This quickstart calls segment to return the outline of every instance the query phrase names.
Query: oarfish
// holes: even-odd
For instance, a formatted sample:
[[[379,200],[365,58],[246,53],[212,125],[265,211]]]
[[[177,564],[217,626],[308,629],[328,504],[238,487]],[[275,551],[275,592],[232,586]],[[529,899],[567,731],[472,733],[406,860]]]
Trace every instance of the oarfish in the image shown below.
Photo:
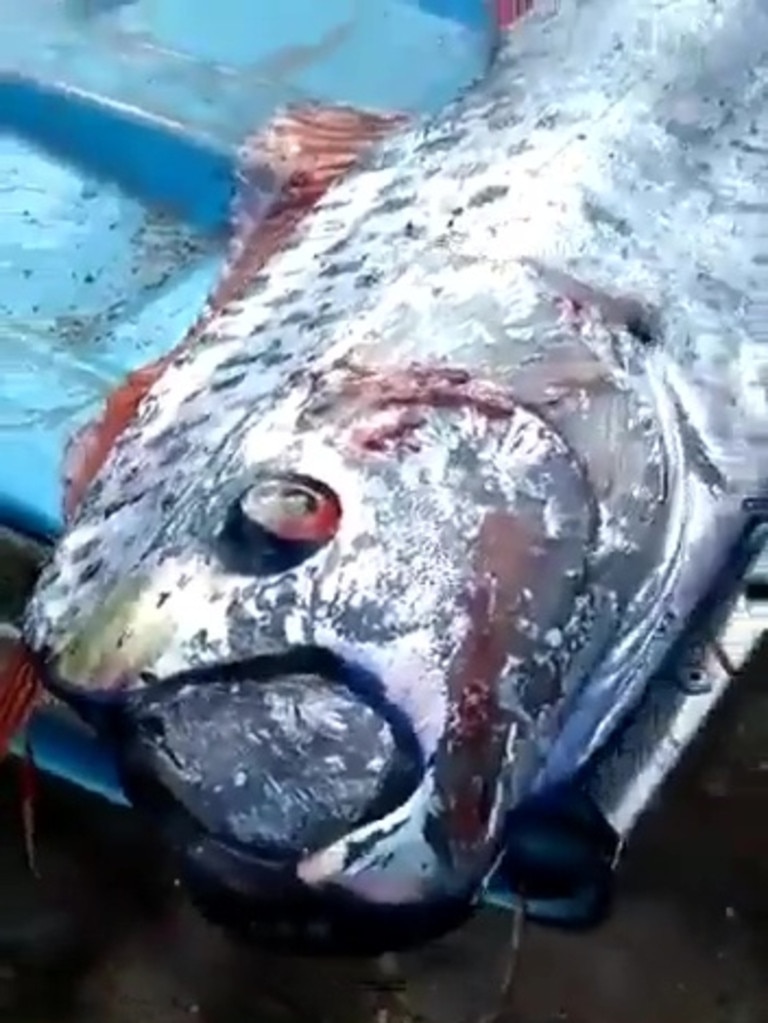
[[[436,117],[391,131],[324,194],[279,250],[158,376],[85,492],[29,604],[23,627],[28,656],[45,684],[114,744],[127,789],[172,835],[189,883],[210,911],[270,940],[301,938],[316,948],[341,940],[392,948],[450,927],[472,904],[512,838],[520,810],[574,779],[631,710],[697,610],[741,534],[768,476],[765,348],[761,315],[768,251],[765,223],[768,122],[768,8],[756,0],[586,0],[540,9],[504,39],[490,73]]]

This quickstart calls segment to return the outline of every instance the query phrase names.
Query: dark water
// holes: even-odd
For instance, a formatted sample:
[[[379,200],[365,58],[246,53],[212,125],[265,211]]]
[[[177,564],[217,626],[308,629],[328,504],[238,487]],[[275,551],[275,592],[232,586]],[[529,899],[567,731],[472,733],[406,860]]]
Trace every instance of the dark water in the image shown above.
[[[489,911],[456,936],[402,959],[411,1005],[433,1023],[477,1023],[500,1006],[502,1023],[768,1023],[768,685],[768,664],[758,663],[687,760],[661,803],[645,820],[633,839],[620,876],[619,904],[613,920],[592,935],[565,935],[528,926],[523,932],[514,984],[502,1007],[497,995],[510,953],[511,916]],[[58,786],[43,785],[38,808],[40,882],[31,878],[23,855],[15,768],[8,764],[0,774],[0,818],[5,823],[0,850],[0,1018],[12,1021],[99,1023],[367,1023],[404,1023],[403,1017],[379,1015],[370,987],[374,972],[369,964],[283,959],[231,947],[225,937],[204,925],[186,906],[161,855],[131,817]],[[16,938],[22,925],[33,938],[26,946],[35,956],[54,955],[45,969],[11,967],[5,940]],[[5,547],[2,552],[4,593],[27,587],[29,569]],[[76,927],[61,952],[61,923]],[[83,960],[70,961],[85,939]]]

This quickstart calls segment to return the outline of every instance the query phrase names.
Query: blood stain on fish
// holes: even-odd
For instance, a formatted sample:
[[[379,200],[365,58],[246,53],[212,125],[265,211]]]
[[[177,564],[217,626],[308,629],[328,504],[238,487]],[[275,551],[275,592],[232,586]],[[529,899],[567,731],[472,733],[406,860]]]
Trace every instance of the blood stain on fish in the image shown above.
[[[519,518],[507,512],[494,511],[486,514],[476,539],[472,576],[467,595],[468,627],[449,668],[448,689],[450,704],[449,725],[439,759],[443,761],[441,774],[451,837],[459,846],[466,847],[482,841],[491,807],[486,779],[495,777],[503,751],[506,721],[499,704],[499,682],[509,653],[513,622],[524,591],[535,571],[535,549],[529,529]]]
[[[498,704],[498,685],[510,648],[510,631],[523,591],[534,575],[537,550],[526,524],[507,512],[489,512],[484,519],[476,542],[472,577],[467,596],[468,628],[449,670],[450,722],[437,766],[447,804],[450,835],[457,846],[468,847],[482,840],[490,809],[490,794],[486,785],[502,755],[505,721]],[[356,411],[396,410],[395,419],[383,425],[355,427],[352,432],[352,445],[362,453],[417,447],[416,431],[424,424],[428,409],[471,409],[492,421],[510,417],[519,406],[512,393],[487,381],[474,379],[467,370],[442,366],[412,365],[404,369],[384,370],[348,365],[339,385],[340,397],[352,401]]]
[[[511,392],[488,381],[474,379],[466,369],[413,364],[403,369],[372,369],[367,367],[349,366],[340,386],[340,397],[353,402],[363,410],[375,413],[392,410],[396,413],[390,422],[354,427],[351,438],[352,447],[361,452],[383,452],[404,448],[413,450],[418,449],[417,431],[425,423],[428,410],[452,410],[470,409],[490,420],[498,420],[511,416],[518,404]]]

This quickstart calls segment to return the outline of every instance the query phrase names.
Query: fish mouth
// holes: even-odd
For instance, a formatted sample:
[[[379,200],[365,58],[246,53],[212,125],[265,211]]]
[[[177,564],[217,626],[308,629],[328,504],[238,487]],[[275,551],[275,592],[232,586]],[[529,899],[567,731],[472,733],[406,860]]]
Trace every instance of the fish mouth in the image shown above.
[[[315,886],[298,876],[302,860],[401,807],[423,781],[425,765],[421,746],[407,717],[387,700],[378,678],[328,649],[306,646],[236,662],[191,668],[165,679],[145,679],[143,687],[96,694],[72,689],[56,675],[56,658],[43,663],[46,683],[113,746],[122,783],[132,806],[150,818],[174,851],[183,881],[207,917],[256,939],[285,940],[299,947],[344,943],[369,910],[392,919],[392,914],[346,892],[331,879]],[[404,942],[422,909],[401,907]]]
[[[160,680],[144,674],[140,681],[108,692],[76,690],[57,672],[57,658],[37,658],[46,686],[116,747],[126,789],[135,804],[163,817],[174,802],[207,831],[270,860],[289,861],[318,850],[404,804],[423,778],[424,762],[420,744],[406,715],[387,700],[377,677],[324,647],[297,646],[278,653],[262,654],[244,660],[190,668]]]

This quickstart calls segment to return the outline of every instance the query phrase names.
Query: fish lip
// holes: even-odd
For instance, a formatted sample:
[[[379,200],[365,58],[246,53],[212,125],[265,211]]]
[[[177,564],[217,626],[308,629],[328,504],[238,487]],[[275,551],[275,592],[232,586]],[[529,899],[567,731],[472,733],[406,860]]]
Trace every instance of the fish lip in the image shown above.
[[[294,954],[322,954],[367,956],[407,949],[438,938],[465,922],[474,909],[473,892],[394,905],[370,902],[333,883],[318,889],[304,883],[297,875],[295,860],[274,861],[235,847],[211,835],[191,840],[179,854],[180,878],[192,902],[208,921],[251,943],[266,942],[270,948]]]
[[[406,802],[423,781],[426,768],[424,752],[412,722],[403,710],[389,700],[379,678],[324,647],[302,646],[236,661],[194,666],[167,676],[151,677],[138,673],[118,690],[90,689],[86,678],[74,685],[61,675],[58,654],[46,649],[36,655],[44,685],[114,748],[127,794],[140,809],[156,809],[159,820],[175,818],[175,807],[186,807],[206,834],[218,834],[229,843],[241,844],[249,854],[284,863],[301,850],[301,857],[345,836],[333,830],[346,820],[351,828],[374,822]],[[279,820],[255,779],[233,804],[236,793],[222,795],[221,771],[227,772],[226,758],[203,737],[188,739],[191,732],[173,722],[196,722],[214,736],[218,727],[229,728],[227,706],[240,708],[238,713],[262,722],[266,689],[282,682],[321,691],[326,684],[351,711],[350,726],[364,737],[390,735],[370,748],[363,741],[343,756],[345,765],[338,768],[340,778],[352,778],[362,787],[341,798],[320,801],[310,820],[289,838],[300,817],[289,828],[284,846],[271,822],[246,837],[232,823],[243,810],[243,798],[265,798],[264,821]],[[313,767],[289,766],[279,714],[272,720],[268,715],[263,720],[280,740],[269,761],[269,743],[260,737],[260,727],[234,740],[240,759],[231,763],[233,780],[237,764],[272,763],[291,791],[312,784]],[[308,741],[324,757],[323,739],[309,718],[306,723]],[[368,758],[378,750],[384,757],[378,775],[372,774]],[[260,803],[251,803],[248,812],[258,814]],[[199,777],[199,785],[192,783],[190,771]]]

